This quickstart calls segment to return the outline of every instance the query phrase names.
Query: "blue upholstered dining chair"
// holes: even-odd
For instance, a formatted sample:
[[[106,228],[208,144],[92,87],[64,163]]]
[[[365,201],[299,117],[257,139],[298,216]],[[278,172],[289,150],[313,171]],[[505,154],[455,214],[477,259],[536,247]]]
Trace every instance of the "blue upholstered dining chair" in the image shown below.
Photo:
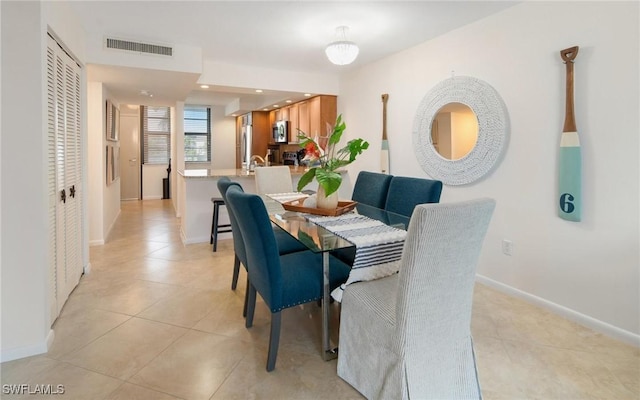
[[[391,180],[384,208],[389,211],[410,217],[416,205],[428,203],[439,203],[443,185],[441,181],[418,178],[394,176]]]
[[[232,283],[232,290],[236,290],[240,267],[240,263],[246,267],[246,252],[234,212],[227,206],[233,236],[235,256]],[[273,228],[276,239],[279,254],[286,254],[298,251],[307,250],[307,247],[296,240],[287,233],[276,227]],[[221,177],[216,184],[226,205],[227,202],[226,193],[229,187],[234,186],[239,188],[239,190],[244,191],[241,185],[237,182],[232,181],[227,177]],[[246,314],[246,304],[245,306],[245,316]]]
[[[266,367],[267,371],[272,371],[275,367],[278,349],[281,324],[281,311],[287,308],[321,299],[323,294],[322,255],[308,250],[281,255],[278,251],[274,232],[262,199],[256,195],[242,192],[238,187],[233,186],[228,188],[226,195],[229,207],[233,210],[243,238],[246,251],[248,276],[248,299],[246,321],[247,328],[252,326],[256,302],[256,293],[260,294],[271,313],[271,323],[269,347]],[[330,256],[330,287],[334,288],[346,281],[350,270],[349,266]]]
[[[352,196],[352,200],[381,209],[384,209],[390,182],[393,176],[380,173],[365,171],[360,171],[355,182]]]
[[[342,297],[337,374],[369,399],[481,399],[481,395],[470,328],[476,267],[488,226],[495,207],[495,201],[491,199],[479,199],[459,203],[423,204],[416,207],[409,225],[398,274],[372,281],[354,283],[347,286]]]

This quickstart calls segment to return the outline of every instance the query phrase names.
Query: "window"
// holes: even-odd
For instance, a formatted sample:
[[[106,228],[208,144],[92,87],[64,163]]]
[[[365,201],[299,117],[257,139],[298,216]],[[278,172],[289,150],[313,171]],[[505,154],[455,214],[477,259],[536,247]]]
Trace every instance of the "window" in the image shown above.
[[[185,162],[211,162],[211,112],[210,108],[203,106],[185,106],[184,111],[184,158]]]
[[[142,110],[143,154],[143,164],[168,164],[170,157],[170,133],[171,129],[170,112],[170,107],[162,107],[142,106]]]

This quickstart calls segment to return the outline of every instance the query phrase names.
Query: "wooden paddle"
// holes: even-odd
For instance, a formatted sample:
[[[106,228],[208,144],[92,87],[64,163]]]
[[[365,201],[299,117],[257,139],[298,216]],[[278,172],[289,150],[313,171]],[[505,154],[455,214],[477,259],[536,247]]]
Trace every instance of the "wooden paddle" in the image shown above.
[[[389,174],[390,167],[389,162],[389,146],[387,138],[387,103],[389,95],[387,94],[382,94],[383,112],[383,125],[382,134],[381,157],[381,172],[384,174]]]
[[[581,187],[581,151],[574,113],[574,79],[573,68],[574,60],[577,56],[579,47],[576,46],[559,51],[561,56],[566,65],[566,101],[564,126],[560,141],[559,162],[558,196],[558,216],[566,220],[578,222],[581,221],[582,198]]]

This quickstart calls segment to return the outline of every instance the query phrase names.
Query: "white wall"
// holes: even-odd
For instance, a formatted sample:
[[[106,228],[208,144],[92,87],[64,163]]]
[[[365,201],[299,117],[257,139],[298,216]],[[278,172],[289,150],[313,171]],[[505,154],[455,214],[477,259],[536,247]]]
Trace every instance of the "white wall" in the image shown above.
[[[455,74],[472,76],[488,82],[500,93],[509,111],[511,135],[504,159],[494,172],[481,181],[462,187],[444,186],[441,202],[450,202],[484,196],[496,198],[497,206],[485,243],[478,270],[484,281],[539,301],[580,321],[637,344],[640,331],[639,222],[639,140],[639,16],[638,2],[532,2],[521,4],[348,74],[342,79],[339,108],[346,120],[348,136],[368,138],[375,150],[380,144],[381,118],[370,118],[371,114],[381,113],[380,95],[388,92],[388,132],[391,151],[391,174],[428,177],[417,162],[412,149],[412,127],[417,107],[423,96],[437,83]],[[575,65],[576,118],[583,149],[583,222],[575,223],[558,219],[555,207],[558,145],[564,117],[565,67],[558,52],[574,45],[581,46]],[[353,164],[352,171],[359,169],[379,170],[379,154],[370,150]],[[503,237],[514,242],[514,254],[509,257],[500,252]]]
[[[88,82],[87,87],[87,98],[88,132],[87,150],[89,162],[87,171],[88,179],[88,185],[87,190],[88,194],[89,220],[89,245],[96,245],[104,244],[105,238],[104,232],[103,205],[104,204],[103,187],[106,181],[106,172],[102,171],[105,164],[105,152],[101,132],[104,132],[102,128],[106,110],[103,106],[103,85],[99,82]]]
[[[167,165],[149,164],[143,164],[142,173],[143,179],[142,192],[142,200],[162,199],[163,195],[163,178],[167,178]]]
[[[32,110],[43,110],[44,66],[43,32],[41,28],[41,11],[38,3],[1,3],[2,9],[2,86],[3,110],[2,131],[3,146],[1,155],[2,171],[2,291],[2,322],[1,339],[2,361],[47,350],[45,339],[50,329],[46,322],[48,293],[47,258],[48,245],[46,175],[46,144],[44,133],[46,106],[42,112]],[[24,153],[15,149],[29,148],[38,157],[31,157],[30,162],[24,163]],[[34,45],[24,46],[23,41],[28,41]],[[20,41],[9,39],[20,36]]]
[[[277,70],[252,66],[224,64],[206,60],[203,64],[202,74],[198,82],[207,83],[214,82],[218,85],[223,86],[253,88],[260,88],[271,90],[333,94],[337,94],[339,87],[339,81],[336,75],[300,72],[284,70]],[[264,106],[257,104],[254,106]]]
[[[106,175],[106,148],[107,144],[119,146],[119,142],[109,142],[106,138],[106,104],[107,98],[119,107],[117,99],[113,98],[102,82],[89,82],[87,95],[88,135],[87,139],[88,157],[88,182],[90,190],[88,194],[89,198],[89,244],[94,245],[100,245],[106,242],[120,212],[120,179],[116,179],[113,183],[107,186]]]
[[[0,362],[45,352],[53,337],[50,327],[48,247],[46,176],[46,126],[45,63],[47,26],[52,30],[82,63],[84,58],[84,32],[75,18],[69,14],[66,5],[55,2],[9,2],[1,1],[2,57],[2,152],[0,157],[2,168],[1,233],[2,241],[1,335]],[[40,156],[31,158],[30,162],[24,163],[24,153],[15,150],[26,146]],[[83,243],[83,256],[86,252],[86,247]]]
[[[171,200],[177,217],[180,218],[182,214],[180,214],[183,206],[179,203],[183,197],[178,177],[178,171],[185,168],[184,157],[184,146],[177,145],[180,143],[184,143],[184,102],[176,102],[175,108],[172,109],[172,127],[171,144],[172,160],[171,164],[172,170],[170,177],[170,182]],[[179,114],[180,118],[176,118]]]
[[[235,118],[225,116],[225,107],[211,106],[212,130],[212,155],[211,168],[218,169],[234,169],[236,161],[236,131]]]

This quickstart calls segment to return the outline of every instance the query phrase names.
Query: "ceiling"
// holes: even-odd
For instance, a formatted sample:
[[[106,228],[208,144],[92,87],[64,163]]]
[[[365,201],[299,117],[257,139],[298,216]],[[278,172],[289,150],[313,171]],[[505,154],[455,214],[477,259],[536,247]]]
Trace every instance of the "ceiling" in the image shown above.
[[[70,7],[79,17],[86,31],[101,36],[109,35],[126,39],[178,45],[201,47],[204,61],[234,65],[323,74],[337,74],[357,68],[413,46],[514,5],[516,2],[488,1],[331,1],[317,2],[297,0],[284,2],[262,1],[69,1]],[[215,86],[215,82],[197,82],[200,77],[194,74],[154,71],[112,66],[88,65],[88,80],[101,81],[123,102],[138,104],[142,102],[140,92],[143,88],[153,94],[156,101],[183,101],[223,106],[239,98],[258,107],[287,99],[302,99],[302,93],[272,91],[260,94],[249,88],[235,88]],[[330,63],[324,54],[324,47],[336,39],[335,28],[341,25],[349,26],[348,40],[356,42],[360,48],[360,53],[353,65],[337,66]],[[208,89],[200,89],[199,83],[214,84]]]

